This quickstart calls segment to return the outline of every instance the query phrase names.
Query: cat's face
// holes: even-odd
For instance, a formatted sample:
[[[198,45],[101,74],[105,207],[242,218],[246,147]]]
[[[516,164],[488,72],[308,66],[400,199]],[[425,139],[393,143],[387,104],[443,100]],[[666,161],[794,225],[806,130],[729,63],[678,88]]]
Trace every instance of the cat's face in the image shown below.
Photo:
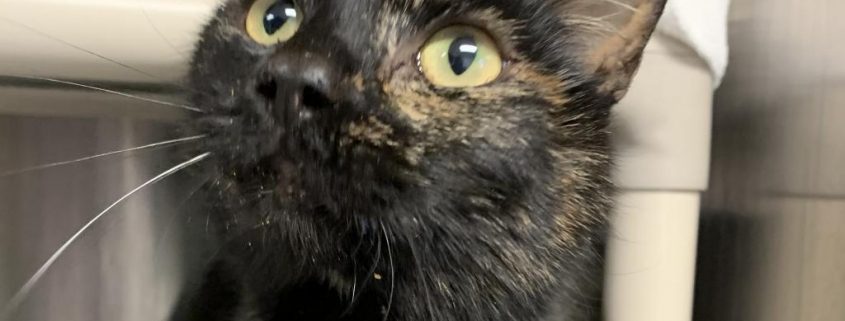
[[[222,7],[199,43],[190,79],[195,92],[194,103],[208,111],[193,124],[211,136],[209,147],[218,159],[218,171],[230,192],[246,200],[261,194],[303,210],[331,215],[371,215],[423,198],[426,206],[437,207],[432,203],[471,204],[498,208],[517,203],[539,190],[566,191],[566,184],[601,185],[606,181],[607,143],[605,131],[610,108],[627,86],[662,3],[655,0],[635,0],[639,13],[610,5],[627,17],[617,32],[603,31],[587,14],[603,11],[582,0],[233,0]]]

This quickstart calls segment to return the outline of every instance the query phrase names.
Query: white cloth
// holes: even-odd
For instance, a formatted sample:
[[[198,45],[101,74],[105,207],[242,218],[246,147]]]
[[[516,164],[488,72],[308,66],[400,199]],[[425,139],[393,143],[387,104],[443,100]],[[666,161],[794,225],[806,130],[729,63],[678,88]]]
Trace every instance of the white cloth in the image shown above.
[[[707,62],[713,76],[714,88],[718,87],[725,73],[728,61],[727,20],[730,0],[669,0],[665,13],[658,27],[658,31],[687,43],[691,47]]]

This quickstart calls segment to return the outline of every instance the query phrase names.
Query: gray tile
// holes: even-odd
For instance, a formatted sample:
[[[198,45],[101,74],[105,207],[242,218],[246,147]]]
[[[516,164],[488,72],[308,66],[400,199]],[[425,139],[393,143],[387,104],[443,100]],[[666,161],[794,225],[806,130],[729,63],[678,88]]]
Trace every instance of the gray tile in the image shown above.
[[[173,241],[181,228],[174,226],[168,240],[167,227],[188,218],[180,215],[177,199],[185,197],[185,182],[175,176],[134,196],[88,230],[55,264],[35,287],[13,320],[163,320],[181,284],[178,246],[161,246],[162,242]],[[125,155],[17,175],[0,179],[0,256],[0,302],[4,303],[55,250],[91,218],[125,193],[172,164],[172,160],[161,150]],[[51,118],[0,116],[0,150],[14,150],[14,155],[0,158],[1,171],[90,155],[97,152],[120,149],[169,138],[167,127],[153,122],[101,119]],[[155,204],[155,211],[150,210],[150,204]]]
[[[845,295],[845,199],[822,199],[809,201],[809,209],[804,230],[803,254],[800,261],[803,265],[801,280],[803,286],[799,289],[801,306],[801,316],[799,320],[806,321],[840,321],[845,315],[845,306],[841,303]]]
[[[734,0],[731,21],[731,65],[726,80],[716,97],[711,188],[704,197],[696,304],[696,321],[770,321],[774,320],[829,321],[845,320],[845,305],[841,304],[845,291],[845,179],[845,65],[845,44],[841,40],[845,22],[839,15],[845,10],[845,0]]]

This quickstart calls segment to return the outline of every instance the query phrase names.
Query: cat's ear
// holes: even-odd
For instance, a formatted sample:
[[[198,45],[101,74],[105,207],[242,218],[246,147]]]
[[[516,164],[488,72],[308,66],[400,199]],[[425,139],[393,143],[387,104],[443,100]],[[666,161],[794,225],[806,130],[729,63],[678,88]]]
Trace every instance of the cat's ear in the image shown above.
[[[608,95],[617,101],[625,95],[640,64],[645,46],[654,31],[667,0],[571,0],[562,7],[564,18],[567,22],[589,30],[583,44],[583,61],[586,71],[593,74],[599,81],[598,93]]]

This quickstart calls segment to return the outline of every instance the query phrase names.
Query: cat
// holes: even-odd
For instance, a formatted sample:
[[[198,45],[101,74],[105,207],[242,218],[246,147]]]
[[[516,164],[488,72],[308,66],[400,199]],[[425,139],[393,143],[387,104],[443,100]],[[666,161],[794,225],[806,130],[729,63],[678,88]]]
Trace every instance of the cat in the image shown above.
[[[274,321],[291,320],[585,321],[594,319],[602,243],[612,202],[613,187],[609,177],[612,162],[607,129],[611,109],[625,94],[666,0],[601,1],[565,0],[234,0],[224,3],[202,33],[194,55],[189,80],[192,104],[204,111],[187,122],[186,131],[207,137],[196,149],[211,152],[207,166],[199,173],[213,178],[203,210],[212,214],[221,245],[195,288],[189,288],[173,313],[172,320]]]

